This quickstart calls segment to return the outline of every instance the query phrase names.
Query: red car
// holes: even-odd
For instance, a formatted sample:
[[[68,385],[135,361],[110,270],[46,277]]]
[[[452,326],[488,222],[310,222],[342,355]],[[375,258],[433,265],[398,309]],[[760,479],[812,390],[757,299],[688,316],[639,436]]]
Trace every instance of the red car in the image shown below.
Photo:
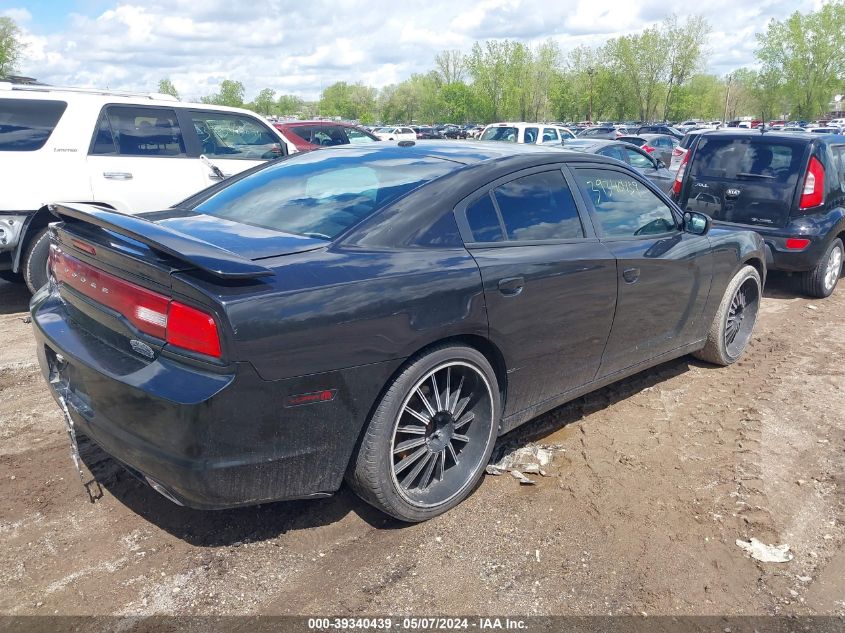
[[[349,144],[361,144],[374,142],[380,140],[375,136],[362,128],[347,123],[327,121],[294,121],[273,124],[298,151],[305,151],[325,147]]]

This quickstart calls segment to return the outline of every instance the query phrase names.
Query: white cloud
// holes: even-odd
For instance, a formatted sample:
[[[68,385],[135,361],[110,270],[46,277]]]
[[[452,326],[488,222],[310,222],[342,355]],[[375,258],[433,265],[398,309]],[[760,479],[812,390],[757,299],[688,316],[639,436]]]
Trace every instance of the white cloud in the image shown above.
[[[303,3],[286,0],[264,0],[248,5],[228,0],[128,0],[91,17],[68,13],[64,27],[47,34],[31,11],[23,7],[2,10],[20,25],[28,48],[21,72],[52,84],[154,90],[160,77],[169,77],[185,98],[214,93],[223,78],[243,81],[249,98],[265,87],[310,98],[318,96],[321,88],[339,80],[360,81],[380,87],[432,68],[434,55],[445,47],[468,50],[475,39],[514,38],[533,44],[552,37],[565,52],[580,44],[599,45],[611,37],[635,32],[666,17],[672,9],[682,15],[702,11],[714,28],[709,42],[711,71],[722,75],[737,67],[754,63],[755,33],[762,31],[770,18],[781,19],[796,9],[813,10],[820,0],[715,0],[695,6],[658,0],[567,0],[551,3],[546,0],[406,0],[400,3],[386,0],[315,0]]]

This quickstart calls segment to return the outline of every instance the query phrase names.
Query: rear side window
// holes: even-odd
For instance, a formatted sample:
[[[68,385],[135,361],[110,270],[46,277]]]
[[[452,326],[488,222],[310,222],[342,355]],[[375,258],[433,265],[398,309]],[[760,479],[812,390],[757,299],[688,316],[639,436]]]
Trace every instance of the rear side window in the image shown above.
[[[480,140],[491,141],[503,141],[516,143],[518,140],[518,129],[514,127],[495,127],[487,128],[483,133]]]
[[[484,196],[469,206],[466,211],[467,222],[472,233],[473,242],[495,242],[502,241],[504,238],[498,214],[489,194]]]
[[[579,238],[584,236],[574,199],[560,171],[555,170],[537,173],[513,180],[495,189],[494,196],[507,232],[508,240],[541,240]]]
[[[196,211],[242,223],[321,239],[330,240],[412,190],[455,169],[455,163],[435,158],[393,153],[376,153],[371,156],[356,154],[367,150],[327,150],[299,154],[290,159],[270,165],[230,184],[196,206]]]
[[[632,165],[639,168],[653,168],[654,165],[649,158],[637,151],[631,148],[623,148],[628,162]]]
[[[254,160],[267,160],[280,156],[282,152],[279,138],[265,125],[249,116],[211,111],[200,111],[194,110],[189,113],[200,142],[202,153],[210,158]],[[295,128],[294,133],[299,135],[299,131]]]
[[[700,141],[691,166],[691,175],[697,177],[736,180],[766,180],[792,186],[796,183],[805,149],[805,144],[795,145],[772,142],[763,142],[746,138],[738,139],[711,137],[705,136]]]
[[[91,150],[91,154],[118,154],[122,156],[143,156],[174,157],[185,156],[185,146],[175,110],[167,108],[149,108],[130,106],[108,106],[100,117]]]
[[[348,140],[344,132],[342,127],[338,126],[304,125],[306,126],[294,126],[289,130],[305,141],[317,145],[324,146],[332,146],[348,144]]]
[[[41,149],[46,143],[65,110],[68,103],[61,101],[54,101],[23,99],[1,99],[0,104],[0,151],[35,151]]]

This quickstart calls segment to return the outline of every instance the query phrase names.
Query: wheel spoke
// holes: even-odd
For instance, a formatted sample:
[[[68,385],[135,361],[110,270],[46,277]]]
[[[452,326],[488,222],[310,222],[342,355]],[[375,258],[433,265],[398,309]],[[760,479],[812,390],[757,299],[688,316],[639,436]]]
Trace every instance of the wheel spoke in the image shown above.
[[[421,457],[428,452],[427,447],[423,446],[409,456],[406,457],[394,465],[394,474],[398,475],[415,462]]]
[[[425,444],[427,438],[423,437],[419,437],[401,442],[395,446],[394,450],[394,454],[403,452],[421,445]]]
[[[431,378],[436,407],[436,411],[441,411],[442,409],[441,399],[439,389],[436,380],[436,373],[432,373]]]
[[[451,442],[452,441],[450,441],[447,446],[449,452],[455,464],[457,465],[458,461],[457,453],[456,452]]]
[[[471,395],[463,399],[458,405],[455,410],[452,414],[454,418],[460,419],[460,417],[467,405],[468,405],[471,398]]]
[[[421,450],[425,452],[426,458],[418,461],[416,465],[406,476],[400,484],[407,489],[419,475],[422,470],[429,461],[432,454],[424,446]]]
[[[472,411],[466,413],[463,417],[456,422],[453,429],[457,430],[461,428],[473,420],[475,416]]]
[[[428,425],[430,418],[426,418],[424,414],[420,413],[408,406],[403,409],[406,411],[425,425]]]
[[[428,488],[434,477],[434,470],[439,460],[437,454],[432,454],[428,460],[426,468],[420,481],[420,488],[423,489]]]
[[[434,416],[437,412],[432,406],[426,397],[422,392],[419,386],[416,390],[416,393],[423,402],[430,415],[430,416]]]
[[[438,481],[442,481],[445,473],[445,463],[446,451],[442,450],[439,454],[439,461],[438,459],[439,467],[439,472]]]
[[[446,381],[445,402],[443,406],[443,410],[450,411],[450,400],[451,382],[450,378],[451,372],[451,365],[447,369]]]
[[[455,433],[454,435],[453,433],[452,439],[467,443],[469,442],[469,437],[468,437],[464,435]]]
[[[455,408],[459,402],[462,389],[464,381],[464,376],[461,377],[456,393],[454,402],[450,411],[454,417],[455,413]]]
[[[424,435],[426,431],[426,427],[414,425],[406,425],[397,427],[397,433],[401,433],[417,435]]]

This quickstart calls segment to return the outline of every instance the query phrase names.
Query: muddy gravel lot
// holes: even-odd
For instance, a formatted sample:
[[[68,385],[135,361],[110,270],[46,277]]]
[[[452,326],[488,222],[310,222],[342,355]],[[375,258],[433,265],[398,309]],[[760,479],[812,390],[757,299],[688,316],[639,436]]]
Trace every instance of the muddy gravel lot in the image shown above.
[[[512,446],[542,444],[556,447],[555,460],[534,486],[522,486],[512,476],[488,476],[468,500],[446,515],[412,527],[385,518],[342,489],[333,499],[271,504],[243,510],[207,513],[177,507],[134,479],[88,442],[83,445],[83,458],[102,486],[102,497],[92,504],[72,466],[62,419],[37,369],[23,287],[0,282],[0,585],[0,614],[470,614],[845,614],[845,284],[827,301],[796,297],[787,278],[771,279],[753,341],[742,361],[728,369],[714,368],[685,356],[553,410],[502,439]],[[767,544],[789,544],[793,559],[782,564],[752,560],[735,542],[753,537]]]

